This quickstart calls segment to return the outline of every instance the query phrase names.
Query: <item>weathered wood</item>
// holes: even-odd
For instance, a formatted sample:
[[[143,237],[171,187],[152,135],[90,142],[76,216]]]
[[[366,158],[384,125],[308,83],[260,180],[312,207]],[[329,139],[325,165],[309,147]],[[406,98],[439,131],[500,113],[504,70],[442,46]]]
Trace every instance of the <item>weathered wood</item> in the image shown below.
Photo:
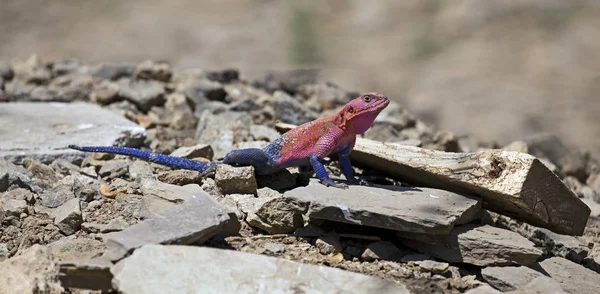
[[[511,151],[491,150],[469,153],[451,153],[358,138],[355,147],[350,156],[353,164],[382,171],[405,182],[416,185],[437,188],[461,193],[468,192],[481,196],[484,200],[483,207],[491,210],[561,234],[582,235],[591,210],[553,173],[535,157],[528,154]],[[277,124],[278,129],[283,130],[290,129],[291,125]]]

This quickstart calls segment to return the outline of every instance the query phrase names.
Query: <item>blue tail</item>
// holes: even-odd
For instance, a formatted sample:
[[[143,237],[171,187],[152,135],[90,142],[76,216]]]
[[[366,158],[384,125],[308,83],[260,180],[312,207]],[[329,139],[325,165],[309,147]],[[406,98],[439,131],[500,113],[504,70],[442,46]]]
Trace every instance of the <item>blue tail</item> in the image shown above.
[[[162,165],[176,169],[194,170],[200,172],[204,172],[209,168],[218,164],[218,162],[201,162],[185,158],[170,156],[158,153],[154,153],[138,149],[126,147],[106,146],[84,146],[68,145],[69,148],[85,152],[96,152],[126,155]]]

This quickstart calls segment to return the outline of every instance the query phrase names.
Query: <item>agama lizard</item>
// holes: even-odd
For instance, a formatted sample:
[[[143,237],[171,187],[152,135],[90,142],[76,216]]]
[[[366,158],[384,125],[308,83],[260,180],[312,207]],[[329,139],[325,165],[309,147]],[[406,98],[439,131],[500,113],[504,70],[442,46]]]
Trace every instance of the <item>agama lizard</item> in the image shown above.
[[[252,148],[230,151],[221,162],[203,162],[151,152],[133,148],[112,146],[80,146],[70,145],[69,148],[87,152],[100,152],[127,155],[176,169],[196,170],[202,173],[215,168],[219,164],[227,164],[235,166],[253,166],[258,175],[270,174],[288,167],[299,166],[303,171],[311,166],[322,184],[340,188],[347,188],[347,184],[334,182],[328,175],[325,168],[321,162],[323,158],[335,153],[339,154],[339,161],[342,172],[349,183],[357,183],[351,163],[348,157],[354,146],[357,134],[362,134],[368,130],[379,113],[389,104],[389,100],[386,96],[376,93],[367,93],[350,101],[340,110],[336,114],[303,124],[285,133],[263,149]]]

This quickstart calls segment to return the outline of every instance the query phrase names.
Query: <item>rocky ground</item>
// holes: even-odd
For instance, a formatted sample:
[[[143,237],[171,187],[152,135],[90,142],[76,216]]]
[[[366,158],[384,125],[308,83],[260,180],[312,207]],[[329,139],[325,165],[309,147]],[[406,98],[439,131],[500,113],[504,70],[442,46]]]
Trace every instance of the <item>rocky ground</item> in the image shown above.
[[[343,190],[321,186],[310,173],[302,173],[295,168],[270,176],[255,176],[252,167],[219,166],[214,175],[202,176],[197,172],[170,169],[131,158],[102,154],[86,154],[65,148],[69,144],[92,145],[124,145],[200,160],[217,160],[232,149],[264,146],[289,128],[333,112],[356,95],[331,84],[316,83],[313,71],[272,72],[263,80],[253,82],[240,80],[238,71],[173,70],[168,63],[148,61],[137,64],[89,64],[76,60],[45,60],[35,57],[0,64],[0,110],[0,264],[0,293],[183,292],[211,289],[216,292],[312,292],[459,293],[540,292],[594,293],[600,285],[600,164],[591,154],[567,149],[556,136],[536,136],[503,147],[431,128],[393,102],[358,142],[352,157],[358,176],[371,184]],[[330,174],[341,179],[338,163],[332,157],[326,164]]]

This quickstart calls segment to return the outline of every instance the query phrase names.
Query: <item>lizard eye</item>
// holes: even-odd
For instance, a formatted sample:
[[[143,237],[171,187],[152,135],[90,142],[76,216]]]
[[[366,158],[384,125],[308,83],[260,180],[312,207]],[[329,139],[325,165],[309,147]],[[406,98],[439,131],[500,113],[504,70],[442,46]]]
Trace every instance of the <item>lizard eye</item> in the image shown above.
[[[363,101],[368,103],[369,102],[370,102],[372,98],[370,98],[372,97],[368,95],[364,97],[363,96]]]
[[[348,110],[349,113],[354,113],[354,108],[352,107],[351,106]]]

